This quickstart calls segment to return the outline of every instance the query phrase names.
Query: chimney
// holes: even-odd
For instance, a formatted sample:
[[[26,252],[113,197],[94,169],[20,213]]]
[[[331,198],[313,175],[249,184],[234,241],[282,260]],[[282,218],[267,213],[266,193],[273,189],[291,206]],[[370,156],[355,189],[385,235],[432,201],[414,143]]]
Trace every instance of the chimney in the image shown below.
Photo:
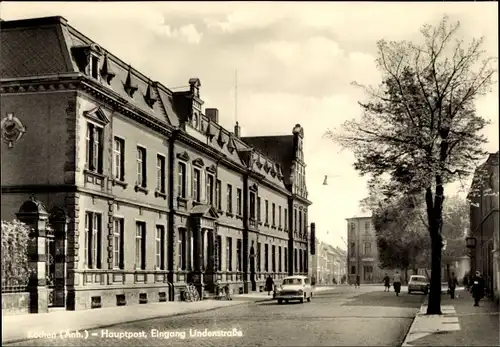
[[[234,133],[237,138],[240,138],[241,134],[241,129],[237,121],[236,124],[234,127]]]
[[[214,108],[206,108],[205,111],[206,116],[213,122],[217,124],[218,124],[218,118],[219,120],[218,113],[218,109]]]

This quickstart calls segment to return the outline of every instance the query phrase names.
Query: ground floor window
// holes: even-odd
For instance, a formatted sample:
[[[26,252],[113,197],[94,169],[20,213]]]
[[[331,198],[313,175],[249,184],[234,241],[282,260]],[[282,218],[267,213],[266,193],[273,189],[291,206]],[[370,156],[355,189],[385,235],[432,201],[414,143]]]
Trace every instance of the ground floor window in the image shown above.
[[[364,266],[363,270],[364,274],[364,280],[367,281],[372,281],[373,279],[373,266]]]
[[[352,275],[356,274],[356,267],[355,266],[351,266],[351,273]]]

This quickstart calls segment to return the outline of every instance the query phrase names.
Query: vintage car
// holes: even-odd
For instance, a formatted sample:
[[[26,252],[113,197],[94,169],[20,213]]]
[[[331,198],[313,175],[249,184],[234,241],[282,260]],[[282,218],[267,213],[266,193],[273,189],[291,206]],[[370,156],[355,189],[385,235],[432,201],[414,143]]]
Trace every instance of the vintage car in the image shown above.
[[[410,294],[414,292],[421,292],[425,294],[427,294],[429,290],[429,283],[426,277],[424,276],[416,275],[412,275],[408,283],[408,293]]]
[[[286,303],[293,300],[298,300],[303,304],[304,300],[311,301],[312,295],[313,290],[309,280],[306,276],[290,276],[284,278],[281,285],[277,286],[275,294],[275,297],[280,305],[284,300]]]

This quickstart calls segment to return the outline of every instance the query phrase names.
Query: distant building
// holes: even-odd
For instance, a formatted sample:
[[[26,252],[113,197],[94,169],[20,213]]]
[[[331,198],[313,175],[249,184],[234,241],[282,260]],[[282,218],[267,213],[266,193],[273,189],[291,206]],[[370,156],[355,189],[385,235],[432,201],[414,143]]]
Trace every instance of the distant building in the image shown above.
[[[494,294],[494,298],[498,301],[500,295],[499,291],[500,285],[500,260],[499,251],[500,247],[499,212],[499,152],[490,154],[487,160],[476,170],[470,192],[467,198],[471,201],[470,214],[470,227],[472,235],[478,241],[475,249],[472,253],[472,271],[479,270],[483,275],[490,292]]]
[[[353,217],[347,219],[348,233],[348,248],[347,253],[348,261],[349,279],[350,283],[354,283],[356,276],[360,275],[360,283],[381,283],[384,276],[385,270],[380,269],[379,264],[376,236],[371,217]]]
[[[316,243],[316,251],[314,255],[310,255],[309,263],[311,264],[309,276],[315,276],[317,284],[333,284],[335,279],[335,283],[340,283],[347,270],[346,265],[346,252],[331,245],[317,240]]]

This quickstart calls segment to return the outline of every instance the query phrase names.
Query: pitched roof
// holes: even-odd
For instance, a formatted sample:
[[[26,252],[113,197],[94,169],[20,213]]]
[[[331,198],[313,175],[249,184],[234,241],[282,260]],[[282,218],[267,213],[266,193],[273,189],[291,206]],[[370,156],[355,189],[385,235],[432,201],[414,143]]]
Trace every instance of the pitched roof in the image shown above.
[[[275,136],[267,136],[245,137],[240,138],[247,144],[254,147],[272,160],[282,165],[282,167],[286,184],[290,184],[290,175],[286,174],[290,172],[294,156],[293,147],[294,135],[277,135]]]

